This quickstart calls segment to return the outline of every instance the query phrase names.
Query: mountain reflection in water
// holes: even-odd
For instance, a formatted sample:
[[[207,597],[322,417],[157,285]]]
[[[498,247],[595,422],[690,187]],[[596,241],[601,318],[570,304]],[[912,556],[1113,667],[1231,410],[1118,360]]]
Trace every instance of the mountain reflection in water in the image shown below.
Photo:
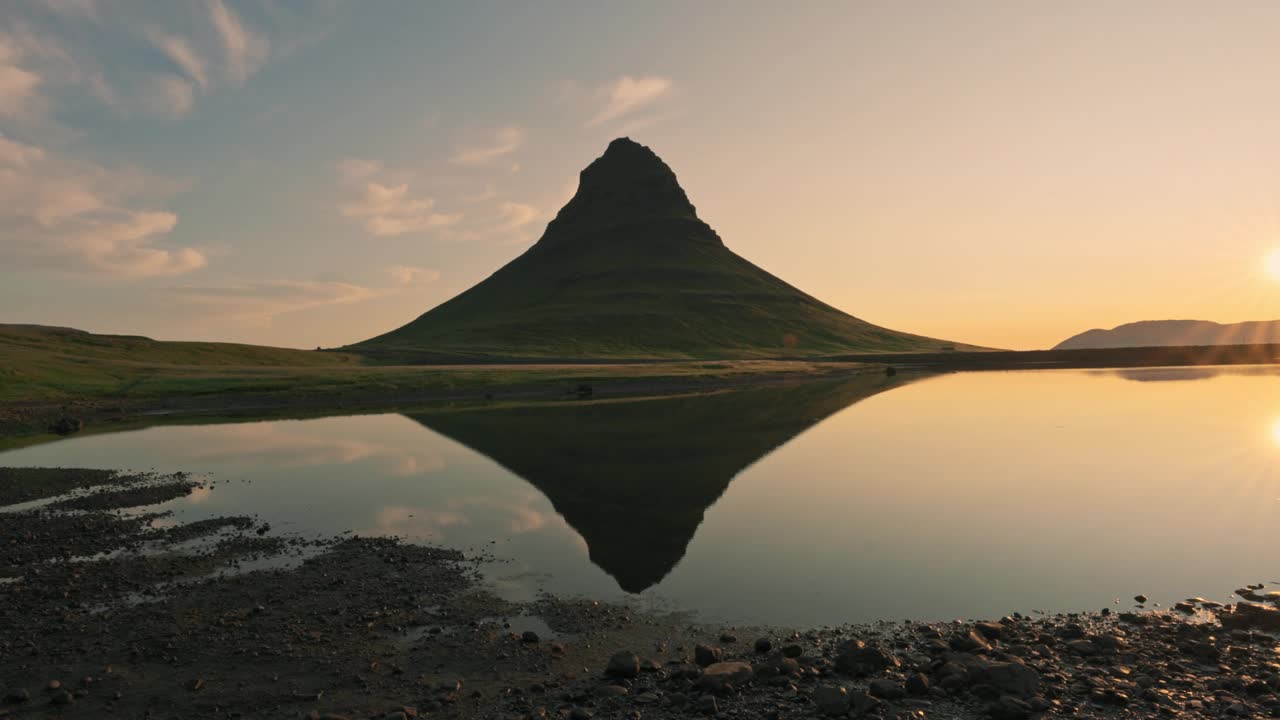
[[[590,561],[614,578],[623,590],[637,594],[661,581],[681,561],[706,511],[742,471],[817,423],[860,400],[904,384],[906,380],[872,374],[840,382],[811,382],[702,395],[634,401],[606,401],[412,415],[417,422],[494,460],[541,491],[588,546]]]

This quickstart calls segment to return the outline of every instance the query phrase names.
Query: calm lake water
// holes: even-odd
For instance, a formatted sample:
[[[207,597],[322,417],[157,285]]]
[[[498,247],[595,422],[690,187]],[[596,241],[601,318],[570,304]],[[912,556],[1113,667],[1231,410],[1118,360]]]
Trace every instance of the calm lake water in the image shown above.
[[[0,454],[0,465],[114,467],[210,474],[213,488],[168,504],[183,519],[254,512],[280,532],[391,534],[495,554],[486,570],[501,593],[527,599],[544,590],[696,611],[709,620],[807,625],[883,619],[940,619],[1102,608],[1141,592],[1164,604],[1195,595],[1221,599],[1243,583],[1280,580],[1280,372],[1267,368],[968,373],[911,379],[868,378],[675,399],[560,404],[524,409],[486,408],[196,426],[162,426],[138,431],[80,437]]]

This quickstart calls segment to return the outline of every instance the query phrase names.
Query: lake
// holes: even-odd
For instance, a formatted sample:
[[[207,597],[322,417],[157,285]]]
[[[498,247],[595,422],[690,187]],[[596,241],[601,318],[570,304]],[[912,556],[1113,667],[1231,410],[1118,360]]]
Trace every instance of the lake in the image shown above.
[[[869,620],[998,617],[1004,613],[1129,607],[1138,592],[1164,604],[1195,595],[1224,600],[1235,586],[1280,579],[1274,547],[1280,519],[1280,371],[1267,367],[1096,371],[1052,370],[861,378],[664,399],[573,401],[527,407],[476,406],[397,413],[199,425],[161,425],[136,431],[80,436],[0,454],[0,465],[100,467],[205,473],[215,481],[210,488],[162,506],[184,521],[225,514],[256,514],[279,532],[316,536],[341,533],[390,534],[494,555],[483,567],[494,587],[509,598],[528,599],[544,591],[692,611],[709,620],[805,626]]]

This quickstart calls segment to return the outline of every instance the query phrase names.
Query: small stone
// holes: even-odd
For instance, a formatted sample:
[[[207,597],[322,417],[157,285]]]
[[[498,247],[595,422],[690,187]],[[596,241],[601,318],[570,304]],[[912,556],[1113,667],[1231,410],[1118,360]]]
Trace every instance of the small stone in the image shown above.
[[[803,648],[797,644],[790,644],[782,648],[782,654],[788,658],[799,658],[803,653]]]
[[[17,704],[29,702],[31,698],[30,692],[24,688],[19,688],[7,692],[4,697],[4,701],[9,704]]]
[[[535,644],[539,642],[540,638],[538,634],[530,629],[522,633],[521,638],[521,642],[529,644]]]
[[[606,670],[606,675],[614,677],[625,678],[636,678],[639,674],[639,659],[635,653],[627,651],[619,651],[612,656],[609,661]]]
[[[850,697],[846,688],[842,686],[823,685],[817,688],[812,695],[813,701],[820,713],[831,715],[843,715],[848,712],[850,704]]]
[[[54,680],[49,680],[46,686],[46,691],[53,692],[61,689],[62,685],[59,680],[53,679]]]
[[[721,661],[723,656],[723,652],[720,648],[703,645],[699,645],[695,647],[694,658],[697,665],[705,667]]]
[[[930,682],[928,677],[922,673],[918,672],[908,676],[905,682],[905,689],[909,694],[918,696],[929,694],[930,688]]]
[[[644,692],[635,696],[634,701],[639,704],[650,704],[657,703],[660,698],[655,692]]]
[[[1143,594],[1138,594],[1132,599],[1139,604],[1144,604],[1148,601],[1148,597]]]
[[[1072,652],[1081,655],[1091,655],[1096,654],[1097,650],[1096,645],[1091,640],[1082,638],[1066,642],[1066,648]]]
[[[203,679],[195,679],[188,684],[188,688],[192,691],[198,691],[204,688],[205,683]]]
[[[73,703],[74,699],[71,693],[65,690],[59,690],[53,694],[51,701],[54,705],[65,706]]]
[[[570,711],[569,716],[570,720],[590,720],[593,716],[591,711],[585,708],[579,707],[575,707]]]
[[[747,662],[718,662],[707,667],[699,679],[699,686],[714,691],[723,689],[728,685],[739,686],[749,680],[753,674],[753,667]]]
[[[629,689],[618,685],[609,684],[598,687],[595,692],[596,695],[603,698],[616,697],[620,697],[629,694]]]
[[[767,638],[760,638],[754,641],[754,651],[761,654],[766,654],[770,652],[773,646],[771,640]]]

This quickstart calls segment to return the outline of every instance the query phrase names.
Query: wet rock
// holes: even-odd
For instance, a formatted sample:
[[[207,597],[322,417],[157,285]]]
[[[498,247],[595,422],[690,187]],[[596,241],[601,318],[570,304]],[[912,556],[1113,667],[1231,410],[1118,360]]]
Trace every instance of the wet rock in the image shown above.
[[[971,630],[963,635],[952,638],[950,645],[953,649],[963,652],[977,652],[991,650],[991,645],[987,638],[975,630]]]
[[[723,657],[723,652],[721,648],[704,645],[698,645],[695,647],[694,658],[697,665],[705,667],[721,661]]]
[[[906,693],[902,686],[894,680],[884,678],[880,678],[871,681],[868,688],[871,695],[875,697],[887,700],[895,700],[903,698]]]
[[[986,662],[971,668],[968,674],[968,681],[974,685],[986,685],[1005,695],[1010,695],[1021,698],[1027,698],[1039,693],[1041,688],[1041,677],[1033,668],[1018,662]]]
[[[988,714],[996,720],[1023,720],[1031,716],[1033,712],[1031,705],[1022,699],[1006,695],[1001,697],[988,708]]]
[[[639,658],[635,653],[627,651],[619,651],[612,656],[609,661],[606,668],[606,675],[611,677],[626,678],[636,678],[639,674]]]
[[[530,629],[522,633],[521,638],[521,642],[528,644],[535,644],[541,641],[538,634]]]
[[[1076,654],[1086,656],[1097,654],[1098,649],[1091,639],[1081,638],[1068,641],[1065,645],[1066,649]]]
[[[975,629],[986,639],[992,641],[1000,639],[1004,635],[1005,629],[1003,625],[997,622],[980,622],[975,624]]]
[[[908,693],[912,695],[919,696],[929,694],[930,684],[929,678],[923,673],[917,672],[908,676],[905,682],[905,688]]]
[[[849,693],[845,687],[841,686],[824,685],[819,687],[813,692],[812,699],[819,712],[828,715],[843,715],[848,712],[850,705],[850,698]]]
[[[729,662],[719,662],[706,667],[698,682],[700,687],[714,691],[720,690],[730,685],[738,687],[750,680],[753,675],[753,669],[750,663],[731,661]]]
[[[1229,629],[1258,629],[1270,631],[1280,631],[1280,610],[1246,603],[1237,603],[1231,612],[1220,612],[1218,617],[1223,627]]]
[[[609,684],[598,687],[594,693],[599,697],[605,698],[616,697],[620,697],[629,694],[629,689],[618,685]]]
[[[841,671],[856,676],[870,675],[892,668],[900,667],[901,662],[895,655],[879,645],[869,644],[857,639],[844,642],[839,648],[835,660],[835,666]]]
[[[767,638],[760,638],[754,641],[754,651],[761,654],[766,654],[770,652],[773,646],[771,640]]]

